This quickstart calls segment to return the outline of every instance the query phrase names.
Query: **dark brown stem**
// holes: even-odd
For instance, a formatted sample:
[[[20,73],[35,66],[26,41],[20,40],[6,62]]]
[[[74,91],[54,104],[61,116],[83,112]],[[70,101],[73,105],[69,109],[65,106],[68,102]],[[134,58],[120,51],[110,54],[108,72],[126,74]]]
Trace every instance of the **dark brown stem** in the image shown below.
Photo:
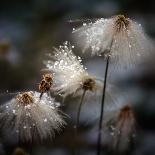
[[[40,98],[39,96],[40,100],[41,100],[43,93],[42,91],[40,94]]]
[[[109,65],[110,55],[108,55],[106,61],[106,67],[104,77],[103,93],[102,97],[101,110],[99,124],[99,129],[97,143],[97,148],[98,146],[97,151],[97,155],[100,155],[101,153],[101,144],[102,130],[102,126],[104,111],[104,106],[105,98],[106,90],[107,78]]]

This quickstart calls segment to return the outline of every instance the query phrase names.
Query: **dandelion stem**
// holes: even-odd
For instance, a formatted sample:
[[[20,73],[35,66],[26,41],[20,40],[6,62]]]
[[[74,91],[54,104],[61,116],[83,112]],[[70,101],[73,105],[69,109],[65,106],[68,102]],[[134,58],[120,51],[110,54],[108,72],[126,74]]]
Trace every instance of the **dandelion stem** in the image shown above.
[[[107,81],[108,69],[109,65],[110,55],[108,55],[106,61],[106,65],[104,77],[104,79],[103,92],[101,106],[101,110],[99,124],[99,129],[97,143],[97,148],[98,146],[97,151],[97,155],[100,155],[101,153],[101,141],[102,133],[101,135],[102,131],[101,133],[102,129],[102,124],[103,120],[104,108],[105,97],[106,91],[106,85]]]
[[[43,92],[41,92],[40,95],[39,99],[40,97],[40,101],[43,95]]]
[[[76,126],[76,130],[77,129],[79,125],[80,115],[81,110],[84,98],[85,94],[86,94],[86,90],[84,90],[82,95],[80,101],[77,114]]]
[[[77,113],[76,123],[75,130],[75,144],[77,144],[77,137],[79,122],[80,118],[80,114],[82,106],[86,92],[86,90],[84,90],[82,95],[80,101]],[[73,154],[75,155],[76,154],[75,150]]]

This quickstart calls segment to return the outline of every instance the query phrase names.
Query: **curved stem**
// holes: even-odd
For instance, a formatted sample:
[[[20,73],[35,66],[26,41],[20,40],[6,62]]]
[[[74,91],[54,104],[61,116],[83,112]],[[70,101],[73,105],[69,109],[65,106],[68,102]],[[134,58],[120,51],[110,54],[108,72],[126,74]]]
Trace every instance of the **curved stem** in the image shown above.
[[[102,97],[101,110],[99,124],[99,129],[97,143],[97,148],[98,146],[97,151],[97,155],[100,155],[101,153],[101,141],[102,133],[101,135],[102,129],[103,116],[104,112],[104,104],[105,100],[106,88],[107,80],[108,70],[110,57],[108,54],[106,61],[106,65],[104,77],[104,80],[103,93]]]

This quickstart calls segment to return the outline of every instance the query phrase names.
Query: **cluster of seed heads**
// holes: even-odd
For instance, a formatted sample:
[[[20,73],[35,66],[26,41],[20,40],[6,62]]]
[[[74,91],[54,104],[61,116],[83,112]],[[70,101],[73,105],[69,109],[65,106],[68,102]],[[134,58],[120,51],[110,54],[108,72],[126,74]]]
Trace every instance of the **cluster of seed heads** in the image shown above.
[[[88,91],[93,92],[98,89],[97,83],[97,79],[89,74],[86,67],[83,66],[81,57],[74,55],[74,46],[67,42],[57,48],[54,48],[47,61],[45,61],[46,68],[44,69],[49,72],[43,75],[38,88],[40,92],[29,91],[20,93],[14,98],[3,106],[1,106],[3,111],[0,115],[0,120],[5,120],[4,126],[17,131],[20,140],[24,139],[28,141],[40,137],[40,139],[53,138],[55,131],[60,131],[62,127],[66,124],[59,112],[56,102],[50,93],[52,91],[56,94],[60,94],[64,97],[71,94],[75,94],[79,91],[81,96],[81,91],[85,92]],[[118,15],[108,19],[104,19],[102,18],[88,24],[84,23],[83,26],[77,29],[73,28],[73,33],[76,34],[77,44],[79,43],[84,53],[89,52],[90,55],[97,55],[110,56],[111,63],[119,68],[131,68],[140,62],[144,56],[151,54],[149,48],[150,46],[149,41],[142,29],[141,25],[122,15]],[[118,135],[124,138],[130,136],[135,127],[135,118],[131,107],[125,104],[117,109],[117,116],[113,117],[115,120],[114,136],[115,134],[115,143],[122,145],[122,143],[118,142]],[[112,115],[116,113],[114,111],[107,113]]]

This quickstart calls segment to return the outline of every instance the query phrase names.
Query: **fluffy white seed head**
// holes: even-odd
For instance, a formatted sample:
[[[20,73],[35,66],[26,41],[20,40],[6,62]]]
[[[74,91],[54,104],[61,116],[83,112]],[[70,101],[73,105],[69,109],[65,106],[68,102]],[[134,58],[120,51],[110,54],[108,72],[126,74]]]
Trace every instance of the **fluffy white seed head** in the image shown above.
[[[62,116],[58,114],[57,105],[57,103],[53,100],[55,99],[50,98],[45,94],[43,95],[41,101],[39,97],[40,93],[36,92],[28,91],[30,92],[26,92],[18,94],[17,96],[7,103],[1,106],[1,111],[0,116],[1,124],[4,130],[7,129],[16,133],[19,141],[27,141],[42,140],[48,138],[53,138],[55,131],[60,131],[61,129],[65,124],[65,123],[62,118]]]
[[[80,57],[77,57],[74,55],[72,50],[73,46],[72,46],[67,42],[66,41],[63,45],[58,48],[54,48],[54,54],[52,55],[50,55],[50,60],[49,60],[45,62],[46,68],[46,70],[52,73],[53,73],[54,79],[53,90],[65,96],[69,94],[72,94],[78,91],[79,90],[88,90],[93,91],[95,88],[95,80],[87,73],[86,68],[82,65],[82,61]]]
[[[75,32],[75,36],[77,39],[78,37],[77,42],[79,42],[83,49],[83,52],[88,52],[91,50],[92,55],[99,55],[103,54],[105,57],[107,54],[111,56],[111,60],[115,65],[113,66],[120,68],[127,68],[135,66],[135,64],[139,63],[145,56],[145,58],[150,55],[150,51],[152,50],[152,46],[149,39],[148,38],[144,33],[142,28],[140,24],[138,24],[130,19],[126,18],[122,15],[118,15],[108,19],[104,19],[102,18],[98,20],[94,23],[91,23],[81,27],[73,31],[74,34]]]

